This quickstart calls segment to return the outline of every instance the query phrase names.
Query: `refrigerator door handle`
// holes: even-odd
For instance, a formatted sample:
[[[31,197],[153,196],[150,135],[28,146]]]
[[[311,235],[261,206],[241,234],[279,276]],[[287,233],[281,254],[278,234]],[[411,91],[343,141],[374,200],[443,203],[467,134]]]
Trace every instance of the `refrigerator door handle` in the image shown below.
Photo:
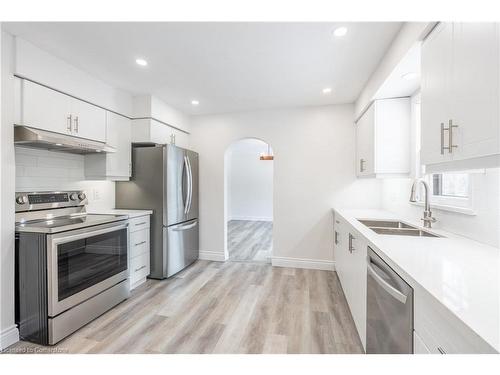
[[[184,212],[186,216],[189,211],[189,198],[191,187],[191,182],[189,168],[189,162],[187,156],[184,156],[184,167],[186,172],[187,186],[186,198],[184,200],[184,195],[183,193]]]
[[[193,228],[198,225],[198,221],[197,220],[193,222],[193,223],[176,226],[171,229],[174,231],[182,231],[187,230]]]
[[[189,181],[188,198],[187,209],[186,214],[188,214],[190,212],[192,203],[193,185],[193,180],[192,169],[190,161],[189,156],[185,156],[186,158],[188,169],[188,177]]]

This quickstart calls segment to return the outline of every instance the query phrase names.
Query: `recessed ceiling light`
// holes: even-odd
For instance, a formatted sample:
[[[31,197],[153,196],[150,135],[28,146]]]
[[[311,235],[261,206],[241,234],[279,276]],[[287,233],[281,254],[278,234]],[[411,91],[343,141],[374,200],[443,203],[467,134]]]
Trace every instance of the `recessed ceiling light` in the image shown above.
[[[413,72],[409,72],[404,74],[400,77],[403,79],[408,80],[412,80],[417,78],[418,77],[417,73]]]
[[[322,91],[323,94],[330,94],[332,91],[332,89],[328,87],[326,89],[325,87]]]
[[[147,66],[148,64],[149,63],[145,60],[141,58],[139,58],[135,60],[138,65],[143,66]]]
[[[333,31],[333,35],[336,37],[341,37],[346,35],[348,30],[347,31],[347,27],[342,26],[337,28]]]
[[[62,146],[62,144],[61,143],[57,143],[54,145],[58,146]]]
[[[199,105],[199,101],[197,100],[193,100],[192,99],[191,104],[195,106]]]

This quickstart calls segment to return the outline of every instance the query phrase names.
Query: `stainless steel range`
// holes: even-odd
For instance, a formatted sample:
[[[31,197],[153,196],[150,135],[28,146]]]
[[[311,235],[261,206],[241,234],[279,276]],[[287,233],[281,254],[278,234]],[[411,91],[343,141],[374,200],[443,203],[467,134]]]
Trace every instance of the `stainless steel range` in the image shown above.
[[[83,191],[48,192],[16,193],[16,319],[22,339],[46,345],[53,345],[125,299],[129,297],[127,256],[128,252],[128,227],[127,216],[90,214],[86,213],[87,198]]]

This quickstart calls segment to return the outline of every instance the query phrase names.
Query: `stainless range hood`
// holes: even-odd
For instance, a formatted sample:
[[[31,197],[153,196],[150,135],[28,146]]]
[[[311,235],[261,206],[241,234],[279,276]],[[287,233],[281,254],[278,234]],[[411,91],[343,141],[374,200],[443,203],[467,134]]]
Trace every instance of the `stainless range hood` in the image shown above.
[[[39,148],[56,151],[78,154],[107,153],[116,152],[116,149],[102,142],[95,141],[47,131],[24,126],[14,126],[14,144],[20,146],[34,148]]]

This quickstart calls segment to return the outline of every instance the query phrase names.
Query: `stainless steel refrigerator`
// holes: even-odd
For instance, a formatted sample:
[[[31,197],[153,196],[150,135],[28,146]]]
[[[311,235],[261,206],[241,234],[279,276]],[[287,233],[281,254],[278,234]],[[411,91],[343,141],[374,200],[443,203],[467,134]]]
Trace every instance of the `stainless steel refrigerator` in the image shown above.
[[[199,253],[198,189],[198,153],[172,145],[139,144],[134,146],[132,150],[132,176],[129,182],[116,182],[116,207],[126,209],[150,209],[154,211],[151,220],[151,269],[150,278],[161,279],[167,278],[177,273],[198,259]]]

